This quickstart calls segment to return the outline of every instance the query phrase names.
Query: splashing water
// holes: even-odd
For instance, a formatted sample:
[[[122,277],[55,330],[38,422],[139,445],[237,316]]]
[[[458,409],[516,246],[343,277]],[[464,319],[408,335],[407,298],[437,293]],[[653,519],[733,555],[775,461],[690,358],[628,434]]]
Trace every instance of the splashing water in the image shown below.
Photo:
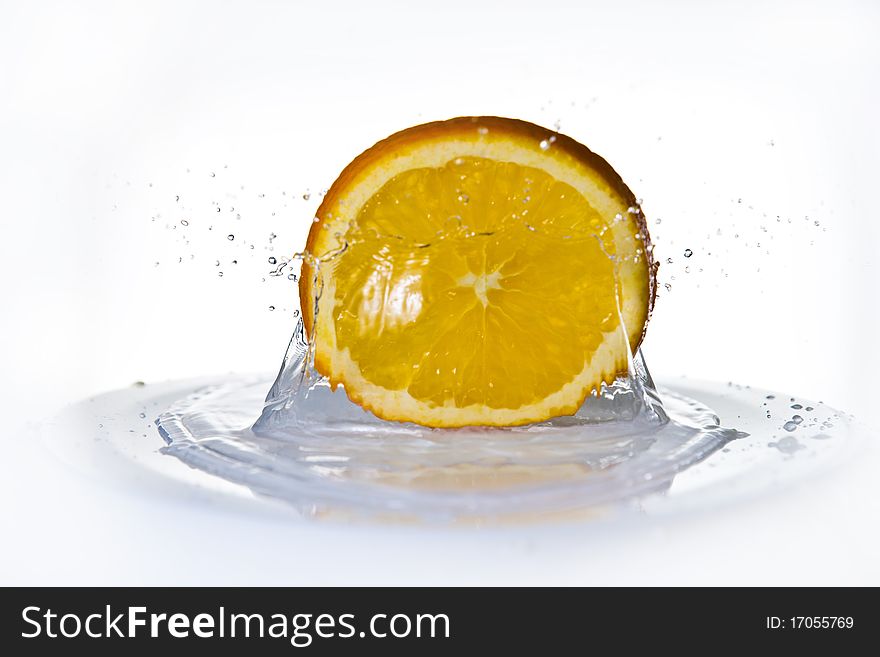
[[[656,389],[641,352],[629,353],[627,371],[588,397],[576,413],[524,426],[436,429],[405,422],[386,422],[350,401],[342,385],[335,389],[314,367],[314,342],[300,318],[275,381],[264,399],[266,382],[240,379],[208,387],[174,404],[156,420],[166,444],[163,452],[199,469],[289,503],[309,513],[342,513],[360,516],[450,521],[551,515],[628,501],[651,493],[668,490],[676,476],[747,434],[721,426],[715,411],[679,393]],[[455,213],[436,239],[480,239],[486,235],[461,218],[478,198],[457,189]],[[587,231],[582,235],[544,233],[525,219],[525,211],[507,229],[532,232],[535,239],[581,239],[601,248],[617,272],[621,262],[604,248],[603,234]],[[399,235],[361,234],[359,243],[339,234],[340,249],[321,261],[321,265],[352,246],[359,248],[368,240],[383,240],[406,252],[416,250],[426,258],[432,243],[406,244]],[[804,420],[797,414],[779,426],[781,433],[771,447],[789,457],[801,450],[801,443],[793,434]],[[290,258],[272,255],[267,262],[275,268],[269,275],[297,281]],[[473,287],[485,307],[485,288],[497,284],[487,276],[475,275]],[[641,232],[634,237],[643,243],[633,257],[649,258],[649,244]],[[618,291],[619,338],[628,345]],[[553,136],[540,144],[543,151],[553,147]],[[320,290],[319,267],[315,266],[315,290]],[[683,257],[690,260],[695,252],[687,247]],[[522,203],[532,200],[525,189]],[[310,316],[318,318],[317,304]]]
[[[687,395],[656,387],[640,351],[629,355],[627,372],[588,397],[576,413],[525,426],[436,429],[409,423],[383,421],[350,401],[342,385],[335,389],[314,367],[314,345],[299,318],[279,372],[269,389],[269,379],[236,378],[200,388],[172,404],[156,421],[166,444],[162,451],[199,470],[284,501],[307,515],[433,522],[482,522],[578,517],[609,505],[631,502],[649,494],[669,491],[674,481],[700,481],[740,445],[761,447],[758,463],[775,459],[807,464],[820,448],[835,443],[828,432],[841,419],[831,410],[797,402],[794,397],[761,393],[750,402],[767,426],[757,428],[760,437],[769,428],[773,439],[737,440],[749,434],[721,426],[717,413],[691,397],[702,398],[703,389],[688,390]],[[748,478],[757,456],[742,452],[737,476]],[[755,412],[740,416],[749,430],[755,429]],[[292,266],[297,259],[273,258],[278,266]],[[730,384],[730,393],[747,392]],[[312,317],[318,317],[319,293]],[[312,263],[316,278],[321,268]],[[622,322],[617,331],[627,334]],[[469,234],[465,225],[455,228]],[[324,289],[317,279],[315,289]]]
[[[481,520],[554,515],[623,501],[668,488],[677,474],[745,434],[721,427],[714,412],[695,401],[671,392],[658,393],[641,353],[630,354],[627,374],[590,395],[576,413],[525,426],[436,429],[410,423],[384,421],[350,401],[341,385],[335,391],[314,366],[314,340],[309,339],[300,318],[278,374],[256,418],[235,411],[257,407],[266,389],[249,382],[225,383],[178,402],[156,421],[167,444],[163,451],[191,465],[313,513],[339,513],[436,521]]]
[[[675,475],[745,434],[719,426],[718,417],[709,409],[681,395],[665,392],[662,404],[639,354],[634,363],[639,376],[619,381],[589,398],[575,415],[521,427],[495,428],[432,429],[413,424],[382,421],[351,402],[340,388],[334,392],[308,361],[309,347],[300,324],[259,418],[251,427],[235,410],[255,406],[265,390],[255,383],[234,382],[203,390],[171,407],[156,421],[167,444],[163,451],[195,467],[285,501],[311,514],[339,512],[369,517],[392,515],[426,521],[451,521],[471,518],[490,519],[559,513],[619,502],[669,488]]]

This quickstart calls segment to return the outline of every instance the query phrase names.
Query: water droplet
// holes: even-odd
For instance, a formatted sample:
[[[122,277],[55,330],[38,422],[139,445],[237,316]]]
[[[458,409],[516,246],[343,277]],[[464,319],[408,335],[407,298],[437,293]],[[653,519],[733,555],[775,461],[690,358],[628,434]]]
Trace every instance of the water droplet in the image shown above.
[[[227,237],[227,238],[229,241],[233,241],[234,240],[234,236],[233,234],[229,234]]]
[[[184,226],[188,226],[189,224],[188,220],[184,219],[183,218],[180,222],[181,225]]]
[[[217,175],[213,172],[211,172],[210,174],[210,178],[211,176],[212,178],[216,176]]]
[[[689,248],[684,251],[684,255],[686,258],[690,258],[693,254],[693,251]]]
[[[788,421],[783,425],[783,429],[787,431],[792,432],[796,430],[797,426],[798,426],[796,422],[792,421]]]
[[[792,403],[791,408],[797,410],[803,409],[803,406],[800,404],[793,404]]]
[[[671,291],[672,287],[670,283],[666,283],[665,286],[665,287],[667,291]]]
[[[542,151],[546,151],[550,148],[551,144],[549,140],[541,140],[539,144],[539,146]]]
[[[290,280],[296,281],[296,274],[292,273],[290,273],[287,278]]]
[[[269,264],[271,264],[273,265],[277,263],[277,259],[274,257],[269,257],[268,260]]]
[[[813,223],[815,224],[813,225],[818,227],[820,224],[821,223],[817,220],[816,219]]]
[[[776,442],[772,442],[767,445],[770,447],[774,447],[785,455],[792,456],[798,451],[804,448],[794,436],[785,436]]]
[[[176,196],[175,197],[175,201],[178,202],[179,202],[180,196],[178,195]]]
[[[302,196],[303,200],[307,201],[309,200],[311,196],[310,192],[306,191],[308,192],[303,193]]]
[[[223,277],[223,275],[224,275],[222,271],[221,271],[218,273],[219,277]]]
[[[457,196],[459,201],[465,204],[469,203],[469,197],[466,193],[462,193]]]
[[[772,395],[768,395],[764,398],[769,399],[775,399],[775,395],[770,394]]]
[[[142,413],[139,413],[139,417],[143,419],[146,418],[146,414],[144,412],[140,412]]]
[[[220,266],[220,261],[218,260],[215,261],[215,266]]]
[[[801,424],[803,421],[803,417],[799,415],[795,414],[792,418],[792,421],[797,425]]]
[[[273,311],[275,310],[275,306],[274,305],[270,305],[269,307],[269,311]]]
[[[485,135],[489,132],[488,128],[482,126],[478,128],[478,133],[481,135]]]
[[[807,411],[812,411],[815,409],[811,406],[808,406],[804,409]]]
[[[668,265],[669,264],[673,264],[673,259],[670,257],[668,257],[666,261]]]
[[[660,225],[662,221],[661,218],[656,218],[655,220],[655,224]]]

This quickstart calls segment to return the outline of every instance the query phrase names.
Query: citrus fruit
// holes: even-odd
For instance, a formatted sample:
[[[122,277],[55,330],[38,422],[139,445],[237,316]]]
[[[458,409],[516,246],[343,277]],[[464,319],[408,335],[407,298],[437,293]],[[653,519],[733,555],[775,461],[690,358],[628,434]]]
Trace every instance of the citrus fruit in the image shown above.
[[[654,268],[645,220],[632,193],[606,161],[573,139],[530,123],[498,117],[464,117],[412,127],[378,142],[348,165],[325,195],[309,234],[300,285],[304,324],[313,345],[315,367],[335,387],[342,384],[350,399],[382,418],[436,427],[521,425],[575,412],[591,392],[627,370],[629,354],[638,348],[654,300]]]

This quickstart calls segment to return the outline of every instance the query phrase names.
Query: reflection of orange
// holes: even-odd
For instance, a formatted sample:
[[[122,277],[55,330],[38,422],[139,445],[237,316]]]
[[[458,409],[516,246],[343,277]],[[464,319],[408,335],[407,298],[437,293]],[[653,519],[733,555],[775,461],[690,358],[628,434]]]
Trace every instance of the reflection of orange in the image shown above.
[[[639,346],[653,301],[654,271],[646,226],[633,194],[604,160],[570,138],[526,122],[495,117],[466,117],[409,128],[378,143],[348,165],[327,193],[310,230],[300,292],[305,327],[315,341],[315,366],[334,385],[343,384],[349,397],[382,418],[440,427],[524,424],[575,411],[591,391],[627,369],[628,350]],[[319,279],[322,292],[317,303],[315,282]]]

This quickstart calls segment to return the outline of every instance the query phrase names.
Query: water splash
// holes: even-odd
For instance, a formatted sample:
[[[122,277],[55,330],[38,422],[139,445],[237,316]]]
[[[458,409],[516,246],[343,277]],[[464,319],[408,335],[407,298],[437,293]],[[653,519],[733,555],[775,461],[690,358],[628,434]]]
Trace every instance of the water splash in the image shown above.
[[[258,420],[251,427],[237,410],[257,404],[265,389],[244,380],[205,389],[175,404],[156,421],[167,444],[163,451],[190,465],[284,501],[309,514],[336,513],[371,518],[392,516],[422,521],[501,520],[528,514],[540,517],[621,502],[668,489],[676,475],[745,434],[721,427],[717,415],[700,403],[677,394],[657,392],[640,352],[633,356],[632,373],[588,398],[577,413],[522,427],[441,429],[382,421],[350,401],[341,388],[334,391],[308,360],[311,351],[300,321]]]
[[[492,224],[475,208],[480,202],[477,182],[470,192],[456,186],[450,221],[426,221],[399,235],[397,224],[384,221],[385,208],[405,202],[391,190],[372,198],[354,221],[328,238],[324,254],[302,253],[311,276],[310,331],[300,319],[259,417],[252,424],[232,426],[221,409],[239,409],[255,390],[229,383],[178,403],[157,421],[169,453],[191,465],[304,508],[375,515],[394,513],[417,519],[503,518],[525,512],[543,514],[598,506],[668,489],[676,475],[743,434],[721,427],[716,414],[688,398],[658,392],[640,351],[632,354],[625,318],[632,315],[619,286],[625,265],[651,261],[650,243],[644,229],[621,237],[599,219],[588,214],[576,221],[536,221],[520,208]],[[579,281],[592,285],[557,289],[588,299],[609,312],[602,323],[579,328],[610,351],[608,372],[620,372],[615,380],[593,391],[575,413],[523,426],[434,428],[408,422],[386,422],[350,400],[342,385],[334,385],[315,368],[316,325],[346,312],[367,327],[371,342],[358,349],[396,349],[388,352],[407,374],[420,365],[423,347],[403,355],[400,341],[383,334],[387,327],[423,318],[419,272],[439,268],[451,276],[456,290],[471,288],[485,309],[509,261],[514,271],[559,257],[560,252],[581,269]],[[482,254],[484,268],[488,247],[512,256],[490,271],[474,267],[462,254]],[[478,181],[486,164],[477,158],[450,161],[460,183],[470,171]],[[512,349],[503,354],[509,367],[530,373],[539,361]],[[334,294],[321,295],[342,279],[353,296],[337,308]],[[487,374],[476,393],[483,408],[490,406],[492,382]],[[536,182],[526,176],[516,198],[529,205]],[[547,258],[516,259],[526,241]],[[271,256],[269,261],[281,276],[292,260]],[[362,269],[349,270],[353,251],[361,255]],[[516,349],[544,348],[539,344],[520,345]],[[641,215],[636,204],[627,212]],[[489,344],[481,332],[475,338]]]

